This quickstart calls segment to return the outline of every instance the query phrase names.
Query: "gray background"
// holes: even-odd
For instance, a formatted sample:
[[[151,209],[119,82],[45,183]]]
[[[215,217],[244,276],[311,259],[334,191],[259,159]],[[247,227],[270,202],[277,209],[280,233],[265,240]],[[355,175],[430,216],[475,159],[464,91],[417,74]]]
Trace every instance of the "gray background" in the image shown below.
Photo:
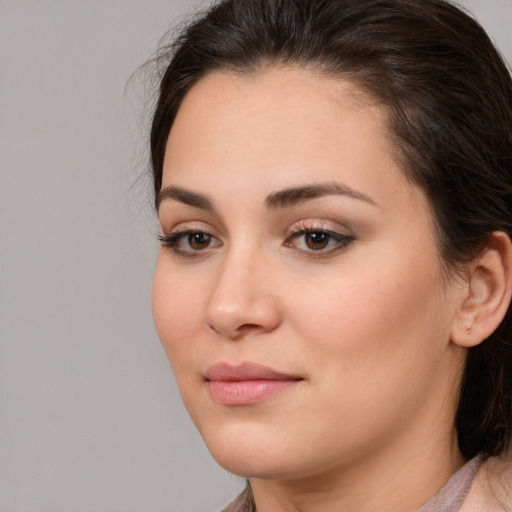
[[[182,407],[167,362],[151,322],[150,289],[156,246],[156,226],[150,206],[149,182],[144,177],[147,159],[143,109],[149,91],[135,78],[124,91],[129,76],[155,50],[161,35],[200,3],[175,0],[0,0],[0,512],[138,512],[216,512],[240,489],[242,482],[214,465]],[[511,63],[512,59],[512,0],[469,0],[464,2],[486,26]]]

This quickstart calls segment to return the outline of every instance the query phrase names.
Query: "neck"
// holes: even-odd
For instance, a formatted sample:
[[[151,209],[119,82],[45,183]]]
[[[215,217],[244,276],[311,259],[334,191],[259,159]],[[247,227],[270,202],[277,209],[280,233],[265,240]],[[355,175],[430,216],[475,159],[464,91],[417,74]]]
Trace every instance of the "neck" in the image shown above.
[[[441,441],[433,442],[426,429],[424,440],[419,449],[411,450],[411,445],[418,446],[417,438],[401,443],[401,448],[393,441],[379,453],[369,453],[355,464],[353,461],[314,477],[291,481],[285,480],[276,481],[270,480],[250,479],[257,512],[340,512],[344,511],[357,512],[410,512],[416,510],[442,487],[449,479],[466,461],[458,449],[456,435],[453,430]]]

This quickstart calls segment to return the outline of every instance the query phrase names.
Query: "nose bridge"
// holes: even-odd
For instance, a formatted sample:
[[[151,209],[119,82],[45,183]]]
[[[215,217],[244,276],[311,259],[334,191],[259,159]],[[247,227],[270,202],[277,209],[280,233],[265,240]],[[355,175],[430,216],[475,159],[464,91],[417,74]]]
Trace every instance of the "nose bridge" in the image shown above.
[[[244,247],[233,247],[227,254],[219,270],[219,274],[206,308],[206,324],[216,332],[228,337],[236,338],[249,331],[258,331],[265,332],[273,329],[279,321],[277,305],[268,281],[265,277],[265,266],[269,264],[263,257],[261,252],[248,245]]]

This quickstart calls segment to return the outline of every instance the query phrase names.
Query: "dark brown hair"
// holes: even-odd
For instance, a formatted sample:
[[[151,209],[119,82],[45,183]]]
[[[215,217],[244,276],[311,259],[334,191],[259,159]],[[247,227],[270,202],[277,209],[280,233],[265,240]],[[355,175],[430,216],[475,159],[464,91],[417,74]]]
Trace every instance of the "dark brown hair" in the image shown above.
[[[224,69],[242,73],[256,71],[270,65],[290,65],[310,67],[327,74],[352,80],[384,105],[389,110],[389,127],[404,171],[411,181],[422,187],[430,201],[438,229],[439,249],[448,270],[455,271],[476,256],[493,231],[500,230],[512,234],[512,81],[505,63],[480,25],[453,3],[443,0],[224,0],[216,4],[185,29],[175,43],[162,49],[157,62],[164,65],[151,133],[151,153],[155,193],[161,189],[165,144],[182,99],[196,82],[213,70]],[[456,422],[460,449],[468,459],[480,453],[486,456],[504,453],[510,440],[512,417],[512,320],[510,310],[494,335],[469,351],[461,386]]]

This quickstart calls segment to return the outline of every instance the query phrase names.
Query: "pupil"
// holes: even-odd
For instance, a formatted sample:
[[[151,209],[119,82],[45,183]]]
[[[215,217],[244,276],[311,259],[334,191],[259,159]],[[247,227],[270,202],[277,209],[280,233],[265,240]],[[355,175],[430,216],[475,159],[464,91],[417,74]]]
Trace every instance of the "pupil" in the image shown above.
[[[197,250],[206,248],[210,242],[210,236],[204,233],[194,233],[189,235],[188,239],[190,247]]]
[[[306,245],[311,249],[317,250],[322,249],[326,247],[329,241],[329,236],[327,233],[318,232],[312,233],[307,234],[306,239]]]

